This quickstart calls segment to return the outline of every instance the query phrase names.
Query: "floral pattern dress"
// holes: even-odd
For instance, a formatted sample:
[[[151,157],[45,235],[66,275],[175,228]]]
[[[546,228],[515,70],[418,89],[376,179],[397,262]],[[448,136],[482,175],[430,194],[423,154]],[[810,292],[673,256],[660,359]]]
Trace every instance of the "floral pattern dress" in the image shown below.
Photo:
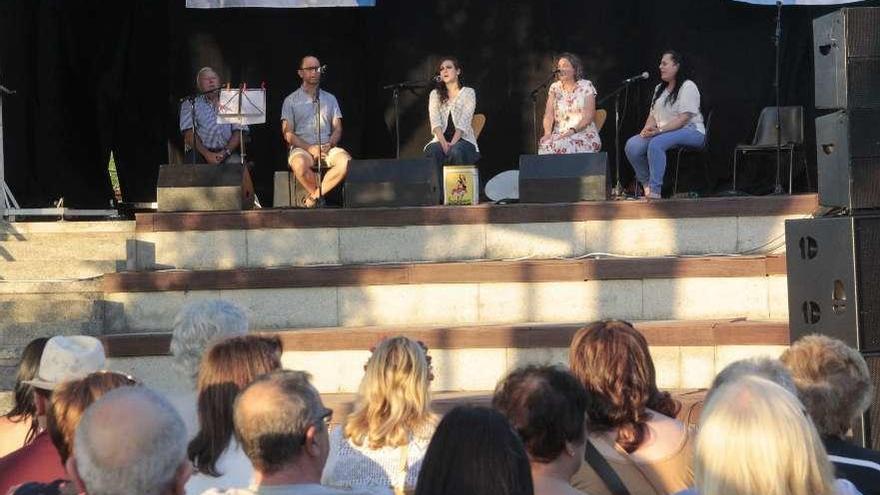
[[[601,150],[601,142],[595,121],[579,132],[567,137],[562,137],[563,133],[576,126],[582,118],[588,95],[596,96],[597,92],[590,81],[581,79],[572,91],[566,91],[559,81],[553,83],[548,90],[548,98],[553,100],[555,118],[550,140],[539,145],[539,154],[563,154],[597,152]]]

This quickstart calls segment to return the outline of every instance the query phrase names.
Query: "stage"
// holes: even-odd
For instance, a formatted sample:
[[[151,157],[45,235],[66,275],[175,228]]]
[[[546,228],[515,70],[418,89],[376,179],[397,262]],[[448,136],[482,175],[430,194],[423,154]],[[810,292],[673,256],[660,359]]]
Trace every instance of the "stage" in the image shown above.
[[[350,393],[356,389],[358,372],[372,343],[381,336],[401,333],[422,339],[434,349],[437,391],[485,392],[512,366],[527,362],[565,362],[567,343],[577,326],[594,319],[615,317],[635,321],[650,343],[662,387],[672,389],[704,388],[723,365],[742,356],[781,353],[788,341],[783,221],[810,216],[818,207],[816,195],[779,196],[554,204],[482,205],[470,207],[382,208],[138,214],[134,221],[1,223],[0,298],[4,388],[8,391],[17,354],[31,337],[61,333],[86,333],[103,337],[115,368],[129,371],[162,390],[178,386],[167,355],[172,318],[185,302],[210,296],[231,299],[249,310],[252,331],[278,332],[283,339],[285,365],[310,369],[321,392]]]

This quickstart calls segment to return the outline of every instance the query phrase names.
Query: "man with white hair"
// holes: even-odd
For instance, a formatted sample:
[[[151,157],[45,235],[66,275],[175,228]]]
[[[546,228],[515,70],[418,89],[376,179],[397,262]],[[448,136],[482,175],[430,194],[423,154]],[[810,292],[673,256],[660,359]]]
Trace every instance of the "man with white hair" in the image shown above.
[[[210,490],[203,495],[248,495],[254,493],[258,495],[335,495],[340,494],[359,495],[366,493],[329,488],[320,484],[321,475],[330,450],[328,427],[332,411],[324,406],[318,392],[309,382],[309,374],[303,371],[279,370],[263,376],[251,383],[236,399],[234,409],[235,432],[242,448],[254,467],[254,480],[250,489]]]
[[[83,378],[93,372],[103,369],[106,361],[104,349],[100,341],[94,337],[78,335],[79,336],[55,336],[48,340],[41,357],[38,371],[34,379],[24,382],[34,388],[34,400],[37,417],[43,431],[28,445],[0,459],[0,494],[5,494],[11,487],[27,482],[49,483],[57,479],[65,478],[66,474],[59,454],[46,431],[46,417],[49,407],[52,391],[63,382]]]
[[[89,495],[112,495],[127,494],[150,495],[185,495],[184,485],[192,473],[192,466],[186,458],[187,441],[183,422],[172,406],[158,394],[143,386],[121,387],[107,393],[87,409],[76,429],[72,456],[67,463],[67,469],[79,492]]]
[[[170,350],[176,367],[182,375],[182,390],[167,396],[183,419],[187,430],[187,438],[192,438],[198,430],[196,406],[197,395],[196,388],[199,366],[203,355],[211,345],[226,338],[246,335],[248,330],[248,316],[239,305],[222,299],[210,299],[187,303],[175,317]]]

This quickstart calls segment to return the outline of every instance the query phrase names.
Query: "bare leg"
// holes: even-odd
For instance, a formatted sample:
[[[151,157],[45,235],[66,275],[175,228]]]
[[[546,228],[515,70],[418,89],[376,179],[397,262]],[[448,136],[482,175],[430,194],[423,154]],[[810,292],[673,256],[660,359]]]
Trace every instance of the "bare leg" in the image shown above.
[[[325,174],[322,181],[322,193],[326,194],[337,186],[346,176],[348,164],[351,159],[350,155],[346,152],[337,152],[333,154],[332,161],[332,165]],[[314,195],[317,196],[317,191]]]
[[[310,196],[317,196],[317,188],[316,175],[312,170],[313,160],[311,156],[306,153],[293,153],[289,159],[289,165],[293,173],[296,178],[310,194]]]

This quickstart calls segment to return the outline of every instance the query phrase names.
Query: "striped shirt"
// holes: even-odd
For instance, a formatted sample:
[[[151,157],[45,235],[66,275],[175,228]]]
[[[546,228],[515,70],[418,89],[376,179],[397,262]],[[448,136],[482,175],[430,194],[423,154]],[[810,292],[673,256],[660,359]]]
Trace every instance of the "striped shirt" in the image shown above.
[[[248,127],[235,124],[217,124],[217,118],[218,112],[216,106],[209,101],[204,94],[195,98],[195,113],[197,133],[203,145],[210,150],[217,150],[225,147],[229,141],[233,131],[242,130],[248,133]],[[192,129],[193,108],[189,100],[184,100],[181,105],[179,121],[180,132]]]

